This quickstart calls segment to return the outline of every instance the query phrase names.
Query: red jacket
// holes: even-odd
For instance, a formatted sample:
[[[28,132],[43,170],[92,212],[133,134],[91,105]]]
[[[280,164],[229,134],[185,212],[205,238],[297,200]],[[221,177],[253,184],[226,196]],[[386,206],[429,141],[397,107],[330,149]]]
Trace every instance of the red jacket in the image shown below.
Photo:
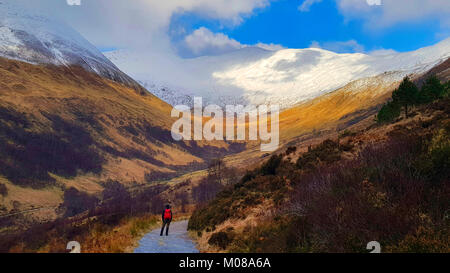
[[[165,209],[164,211],[163,209],[162,216],[162,221],[163,221],[167,220],[172,221],[172,210],[170,209]]]

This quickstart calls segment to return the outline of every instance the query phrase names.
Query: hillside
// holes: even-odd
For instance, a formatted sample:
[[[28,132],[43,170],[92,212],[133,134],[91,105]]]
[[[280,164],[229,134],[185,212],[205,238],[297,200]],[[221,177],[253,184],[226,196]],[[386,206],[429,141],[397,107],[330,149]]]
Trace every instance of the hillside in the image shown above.
[[[315,144],[300,142],[281,150],[258,166],[250,169],[236,184],[227,186],[211,201],[204,203],[195,211],[189,223],[189,227],[204,252],[365,252],[366,243],[375,240],[381,243],[384,252],[448,252],[450,244],[448,240],[449,176],[449,101],[448,96],[430,104],[417,106],[408,117],[402,116],[389,124],[375,124],[374,120],[335,135],[316,136]],[[439,72],[446,71],[444,66],[434,70]]]
[[[391,95],[393,90],[397,88],[404,73],[396,72],[392,72],[374,77],[365,78],[351,82],[343,87],[329,93],[296,105],[280,112],[279,122],[280,142],[280,149],[286,149],[290,146],[298,146],[303,152],[311,145],[316,145],[328,137],[336,137],[345,130],[352,129],[359,130],[372,124],[377,112]],[[247,167],[260,162],[267,154],[260,151],[258,143],[247,143],[247,149],[239,153],[230,155],[225,158],[228,164],[236,167],[241,166],[244,162]],[[418,75],[414,74],[409,75],[420,87],[422,82],[431,75],[437,75],[441,81],[446,82],[450,80],[448,67],[450,63],[450,58],[428,70]]]
[[[16,2],[17,1],[0,1],[0,187],[7,193],[0,198],[0,220],[7,219],[14,222],[1,225],[1,229],[20,228],[39,222],[52,221],[66,214],[66,193],[72,190],[100,198],[107,182],[118,181],[128,189],[151,185],[204,167],[211,158],[242,150],[244,146],[226,143],[174,142],[170,130],[175,119],[170,118],[172,107],[151,94],[138,83],[118,68],[97,49],[72,28],[54,16],[49,17]],[[83,205],[78,203],[82,212]]]
[[[5,58],[17,60],[35,64],[51,64],[59,66],[69,66],[74,65],[79,66],[90,72],[93,72],[105,78],[119,82],[134,89],[138,92],[145,94],[146,90],[130,77],[119,69],[103,55],[100,51],[64,22],[58,19],[41,14],[41,12],[34,10],[17,1],[5,0],[0,2],[0,56]]]
[[[1,150],[0,169],[1,183],[5,185],[9,193],[6,198],[1,198],[2,214],[42,207],[51,207],[52,213],[43,213],[42,218],[54,218],[56,210],[63,200],[63,192],[72,187],[80,191],[99,195],[103,190],[103,182],[110,180],[118,181],[128,186],[150,183],[154,181],[163,180],[200,168],[211,158],[241,149],[239,145],[211,144],[176,142],[171,137],[170,129],[174,121],[170,117],[171,107],[150,94],[142,95],[134,89],[101,77],[80,67],[72,66],[34,65],[18,61],[0,58],[0,126]]]

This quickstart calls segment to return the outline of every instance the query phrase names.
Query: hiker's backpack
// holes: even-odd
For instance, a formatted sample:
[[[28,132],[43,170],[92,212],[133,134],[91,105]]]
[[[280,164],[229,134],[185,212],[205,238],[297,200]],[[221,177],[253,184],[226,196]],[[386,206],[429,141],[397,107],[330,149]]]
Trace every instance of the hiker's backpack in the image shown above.
[[[164,219],[171,219],[171,210],[170,209],[166,209],[164,212]]]

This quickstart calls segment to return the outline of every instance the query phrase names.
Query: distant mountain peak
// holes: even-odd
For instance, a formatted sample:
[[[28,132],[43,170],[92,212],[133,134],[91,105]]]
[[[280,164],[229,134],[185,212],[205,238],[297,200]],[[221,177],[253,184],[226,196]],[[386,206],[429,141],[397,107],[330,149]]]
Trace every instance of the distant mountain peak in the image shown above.
[[[251,47],[238,50],[217,56],[207,56],[191,59],[174,58],[169,62],[160,62],[153,52],[137,52],[130,50],[121,50],[105,54],[112,62],[135,78],[157,96],[169,103],[175,105],[181,102],[189,102],[193,96],[203,97],[205,102],[221,105],[232,104],[279,104],[283,108],[288,108],[302,102],[336,90],[356,80],[380,76],[389,77],[388,82],[399,81],[403,76],[412,74],[419,75],[427,71],[436,65],[443,62],[450,57],[450,39],[446,39],[438,44],[411,52],[382,54],[375,55],[359,53],[347,54],[341,54],[318,48],[294,49],[284,49],[276,51],[268,51]],[[394,74],[388,73],[383,76],[384,72],[395,72]]]

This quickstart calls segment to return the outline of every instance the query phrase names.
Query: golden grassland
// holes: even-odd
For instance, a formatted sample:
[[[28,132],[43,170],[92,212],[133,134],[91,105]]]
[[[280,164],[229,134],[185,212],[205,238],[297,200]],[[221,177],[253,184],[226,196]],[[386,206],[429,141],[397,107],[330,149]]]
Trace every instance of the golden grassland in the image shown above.
[[[23,116],[32,114],[35,118],[25,130],[39,134],[51,134],[53,129],[46,115],[53,115],[75,124],[79,124],[86,129],[95,142],[122,153],[132,150],[139,151],[154,159],[156,163],[151,163],[142,159],[133,157],[125,157],[107,152],[100,152],[105,158],[101,173],[80,172],[75,176],[66,177],[50,173],[49,175],[56,181],[55,187],[33,188],[13,183],[4,177],[0,177],[0,183],[6,184],[9,194],[5,197],[0,197],[0,207],[4,209],[0,214],[10,213],[13,209],[20,211],[42,207],[50,207],[57,208],[62,201],[63,192],[62,188],[73,188],[91,194],[99,194],[104,190],[101,182],[111,179],[127,184],[146,184],[145,174],[155,172],[162,173],[174,173],[178,168],[171,166],[184,166],[194,163],[202,163],[203,159],[194,155],[179,145],[157,141],[159,129],[169,131],[174,120],[170,115],[172,107],[151,94],[143,95],[133,89],[90,73],[78,67],[64,67],[36,65],[0,58],[0,106],[6,109],[12,109]],[[156,128],[154,135],[139,129],[146,125]],[[56,211],[52,210],[45,219],[56,217]],[[32,217],[43,218],[36,212],[32,212]],[[130,133],[122,128],[132,127]],[[133,130],[138,131],[133,135]]]
[[[170,118],[171,106],[150,94],[142,95],[134,90],[113,81],[107,80],[77,67],[63,67],[34,65],[0,58],[0,81],[1,85],[0,100],[2,105],[14,107],[25,113],[32,113],[41,117],[43,112],[47,113],[56,114],[68,120],[76,120],[74,113],[79,112],[92,116],[95,121],[101,124],[104,129],[101,135],[95,131],[90,132],[102,142],[120,150],[126,147],[144,150],[149,147],[157,153],[164,152],[168,157],[159,156],[157,160],[164,160],[167,165],[180,165],[202,160],[190,154],[174,147],[164,145],[159,147],[153,143],[143,139],[144,145],[129,140],[132,135],[119,131],[118,128],[135,123],[146,123],[169,131],[175,119]],[[42,122],[47,121],[43,117]],[[138,171],[142,170],[137,166]]]
[[[355,83],[351,83],[344,87],[336,91],[307,102],[282,112],[280,118],[280,131],[282,140],[289,140],[305,133],[326,128],[336,128],[339,124],[344,122],[346,116],[361,110],[365,110],[385,102],[398,84],[397,82],[387,83],[374,81],[363,87],[359,86],[355,86]]]
[[[391,95],[392,91],[398,86],[399,82],[385,82],[379,77],[372,79],[363,79],[364,85],[359,84],[360,81],[353,82],[335,91],[317,98],[300,104],[292,108],[281,111],[279,119],[280,145],[280,151],[290,145],[299,146],[299,151],[304,151],[309,146],[319,143],[328,137],[337,137],[340,131],[351,128],[366,126],[374,121],[374,113],[373,109],[386,102]],[[244,166],[254,166],[260,163],[266,152],[260,151],[260,142],[249,143],[246,150],[240,153],[227,156],[225,160],[229,165],[237,167]]]

